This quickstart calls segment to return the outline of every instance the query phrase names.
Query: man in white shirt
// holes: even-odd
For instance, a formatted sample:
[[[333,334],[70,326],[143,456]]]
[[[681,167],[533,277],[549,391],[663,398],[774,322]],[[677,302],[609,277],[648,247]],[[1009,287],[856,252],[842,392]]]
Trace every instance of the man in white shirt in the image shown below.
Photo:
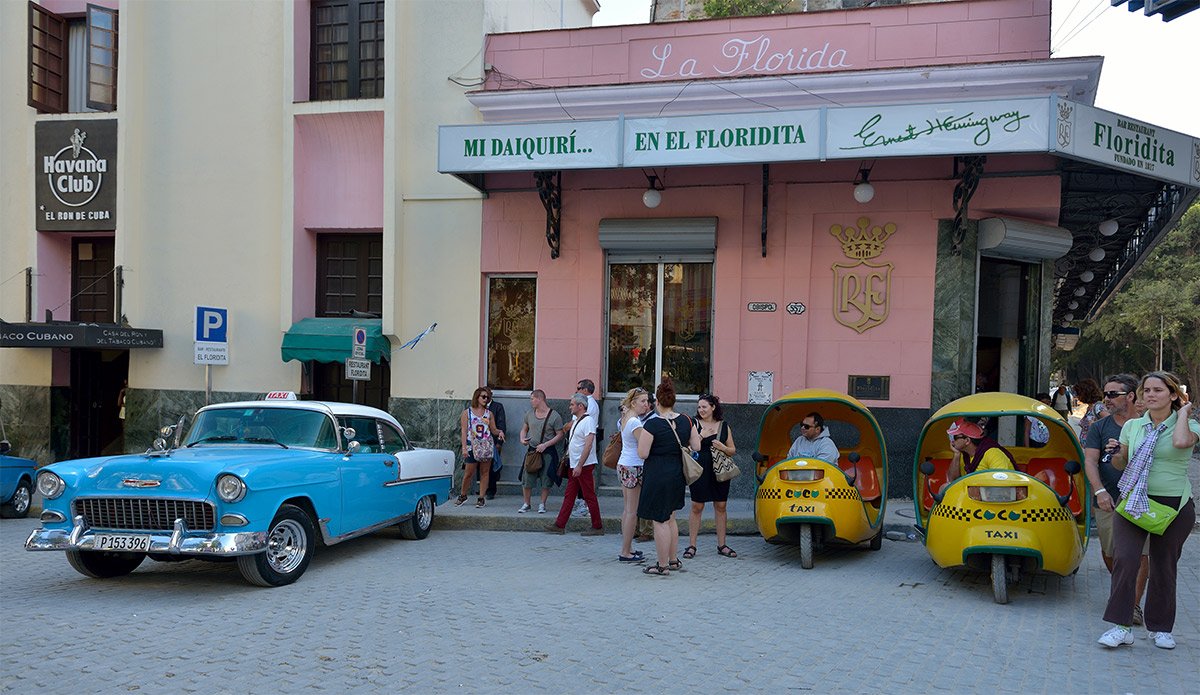
[[[597,429],[596,437],[598,441],[602,439],[603,433],[599,427],[600,417],[600,410],[598,401],[593,397],[596,389],[595,384],[591,379],[580,379],[577,384],[577,389],[576,393],[584,395],[587,400],[587,414],[592,417]],[[582,498],[576,500],[572,514],[581,517],[585,517],[590,514],[584,503]]]
[[[590,514],[592,526],[580,534],[586,536],[599,536],[604,534],[595,487],[594,473],[597,460],[595,450],[596,428],[595,417],[588,414],[587,397],[579,392],[571,397],[570,408],[573,418],[568,434],[567,454],[570,465],[570,473],[564,495],[562,506],[555,522],[544,529],[549,533],[563,534],[577,496],[582,497]]]

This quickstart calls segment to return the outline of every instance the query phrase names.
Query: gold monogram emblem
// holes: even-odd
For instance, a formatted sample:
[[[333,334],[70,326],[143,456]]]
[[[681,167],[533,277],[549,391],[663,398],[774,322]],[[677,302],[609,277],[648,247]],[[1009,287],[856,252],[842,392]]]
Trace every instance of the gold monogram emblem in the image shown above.
[[[856,263],[834,263],[834,315],[838,322],[861,333],[884,322],[890,311],[890,275],[894,265],[890,263],[880,264],[867,261],[882,255],[886,240],[897,230],[894,223],[872,226],[869,217],[860,217],[855,226],[832,225],[829,232],[840,241],[845,256]]]

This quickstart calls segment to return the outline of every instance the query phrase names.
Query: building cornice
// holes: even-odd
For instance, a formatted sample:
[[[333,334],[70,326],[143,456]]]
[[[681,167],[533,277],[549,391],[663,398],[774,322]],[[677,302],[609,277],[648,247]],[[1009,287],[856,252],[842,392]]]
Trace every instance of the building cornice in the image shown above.
[[[1095,101],[1103,57],[1084,57],[965,65],[896,68],[814,74],[595,86],[553,87],[518,90],[476,91],[467,97],[479,109],[484,122],[497,123],[547,120],[690,115],[752,111],[805,109],[826,106],[848,106],[934,102],[982,99],[1057,96],[1090,105]]]

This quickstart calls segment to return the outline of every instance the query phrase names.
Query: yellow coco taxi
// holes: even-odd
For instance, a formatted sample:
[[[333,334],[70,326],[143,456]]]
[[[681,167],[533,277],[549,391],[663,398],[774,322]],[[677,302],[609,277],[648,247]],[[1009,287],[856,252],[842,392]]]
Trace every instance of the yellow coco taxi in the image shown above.
[[[814,550],[825,544],[868,544],[873,551],[881,548],[887,485],[886,447],[879,425],[865,405],[845,394],[818,388],[796,391],[772,403],[762,418],[755,460],[758,485],[755,512],[759,532],[770,543],[799,544],[802,568],[812,568]],[[823,419],[825,433],[831,434],[834,444],[822,443],[807,426]],[[797,439],[805,436],[806,431],[814,438],[795,447],[797,455],[788,455]]]
[[[1078,569],[1086,549],[1090,507],[1086,479],[1081,471],[1082,449],[1073,429],[1057,412],[1039,401],[1019,395],[998,392],[976,394],[955,400],[938,410],[927,421],[918,440],[914,476],[917,528],[932,559],[942,568],[966,567],[990,572],[995,602],[1003,604],[1008,602],[1008,585],[1017,582],[1021,572],[1044,571],[1067,577]],[[1003,470],[991,468],[965,472],[947,484],[947,473],[955,450],[947,430],[957,422],[955,432],[979,433],[1000,443],[1013,457]],[[1034,431],[1048,440],[1038,447]]]

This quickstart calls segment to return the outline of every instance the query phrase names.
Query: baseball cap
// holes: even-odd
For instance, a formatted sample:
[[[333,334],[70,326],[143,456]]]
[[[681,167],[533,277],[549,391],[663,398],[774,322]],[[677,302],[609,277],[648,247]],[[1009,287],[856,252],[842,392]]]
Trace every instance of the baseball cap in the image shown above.
[[[947,432],[951,437],[962,435],[972,439],[978,439],[984,436],[983,429],[977,424],[960,417],[952,423]]]

